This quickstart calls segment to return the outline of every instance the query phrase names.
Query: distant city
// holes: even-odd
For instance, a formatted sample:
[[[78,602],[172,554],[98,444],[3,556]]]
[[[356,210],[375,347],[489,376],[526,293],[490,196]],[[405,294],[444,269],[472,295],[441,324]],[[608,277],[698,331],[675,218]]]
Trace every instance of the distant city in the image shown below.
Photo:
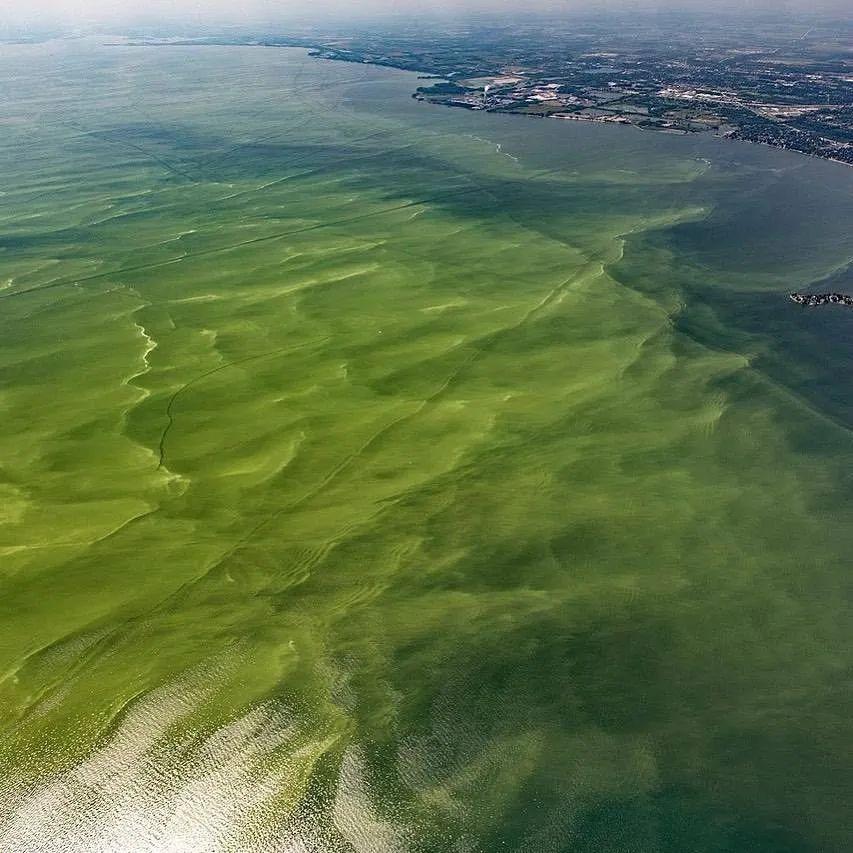
[[[356,33],[312,31],[293,36],[263,35],[234,39],[204,38],[205,42],[305,46],[317,57],[407,69],[435,78],[413,93],[417,99],[469,109],[550,117],[565,120],[622,123],[648,130],[676,133],[708,132],[853,164],[853,26],[850,22],[766,24],[756,21],[735,25],[666,16],[629,21],[608,19],[480,23],[452,28],[388,28]]]

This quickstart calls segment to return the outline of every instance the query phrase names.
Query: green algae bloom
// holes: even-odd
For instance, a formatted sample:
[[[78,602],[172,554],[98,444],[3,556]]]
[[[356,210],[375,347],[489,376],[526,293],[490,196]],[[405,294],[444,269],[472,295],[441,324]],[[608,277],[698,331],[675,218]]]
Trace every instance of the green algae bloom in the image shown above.
[[[9,853],[69,851],[559,853],[828,853],[850,849],[850,598],[853,334],[846,312],[803,312],[786,295],[820,280],[827,291],[850,285],[853,170],[738,143],[450,110],[413,102],[414,74],[310,59],[303,50],[224,47],[133,47],[64,42],[4,48],[0,202],[0,848]]]

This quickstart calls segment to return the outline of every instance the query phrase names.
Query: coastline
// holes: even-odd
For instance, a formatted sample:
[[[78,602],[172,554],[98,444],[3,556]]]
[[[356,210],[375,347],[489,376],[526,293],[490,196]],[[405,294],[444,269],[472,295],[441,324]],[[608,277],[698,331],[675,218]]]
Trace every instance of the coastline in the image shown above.
[[[737,142],[790,153],[816,160],[853,167],[853,162],[772,143],[714,131],[684,130],[676,128],[661,128],[645,127],[628,120],[609,119],[598,116],[586,116],[574,113],[525,113],[515,110],[477,108],[467,104],[442,101],[425,97],[417,89],[410,94],[413,100],[437,106],[453,107],[471,112],[480,112],[528,118],[547,118],[589,124],[601,125],[605,124],[632,127],[639,131],[681,136],[707,136],[728,142]],[[316,42],[309,42],[296,39],[271,42],[259,41],[201,41],[190,39],[171,40],[115,41],[101,42],[103,47],[249,47],[294,48],[306,50],[308,58],[389,69],[417,75],[420,80],[449,83],[448,77],[432,69],[421,67],[412,67],[384,58],[380,60],[359,59],[342,55],[329,55],[328,48]]]
[[[648,128],[627,120],[608,119],[598,116],[585,116],[573,113],[569,114],[559,113],[550,114],[524,113],[514,110],[480,108],[462,103],[433,100],[416,91],[411,94],[414,100],[440,106],[463,109],[473,112],[521,116],[527,118],[545,118],[596,124],[609,124],[633,127],[641,131],[685,136],[698,135],[709,135],[715,138],[732,142],[737,141],[781,151],[786,151],[813,159],[842,164],[853,168],[853,163],[841,159],[803,151],[799,149],[712,131],[692,131],[673,128]],[[389,61],[360,60],[342,55],[331,56],[319,52],[328,50],[320,45],[293,44],[267,45],[268,46],[303,47],[308,49],[310,58],[344,62],[356,65],[367,65],[390,68],[420,75],[420,79],[449,82],[447,77],[425,68],[413,68]]]

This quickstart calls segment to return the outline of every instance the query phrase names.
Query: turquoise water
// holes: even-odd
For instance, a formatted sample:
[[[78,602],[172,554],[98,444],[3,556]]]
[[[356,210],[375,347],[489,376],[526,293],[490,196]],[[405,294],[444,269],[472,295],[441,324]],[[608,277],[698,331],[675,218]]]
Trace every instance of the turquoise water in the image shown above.
[[[1,487],[0,532],[0,848],[11,851],[673,851],[845,851],[850,833],[850,510],[852,314],[841,309],[800,310],[786,299],[789,289],[850,287],[853,172],[844,166],[739,143],[444,109],[412,101],[413,74],[310,59],[303,51],[259,48],[135,48],[69,42],[7,47],[0,60],[6,133],[0,148]]]

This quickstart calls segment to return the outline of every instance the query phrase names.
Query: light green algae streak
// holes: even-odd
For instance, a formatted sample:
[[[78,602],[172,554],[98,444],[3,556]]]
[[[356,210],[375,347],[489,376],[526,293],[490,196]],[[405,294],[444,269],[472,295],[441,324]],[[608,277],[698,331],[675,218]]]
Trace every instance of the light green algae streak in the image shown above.
[[[411,102],[414,75],[309,59],[304,52],[258,48],[127,48],[68,43],[4,48],[0,204],[0,849],[12,851],[498,851],[697,851],[845,851],[851,832],[850,600],[851,330],[849,315],[797,311],[784,291],[847,273],[853,173],[840,166],[739,145],[445,110]]]

